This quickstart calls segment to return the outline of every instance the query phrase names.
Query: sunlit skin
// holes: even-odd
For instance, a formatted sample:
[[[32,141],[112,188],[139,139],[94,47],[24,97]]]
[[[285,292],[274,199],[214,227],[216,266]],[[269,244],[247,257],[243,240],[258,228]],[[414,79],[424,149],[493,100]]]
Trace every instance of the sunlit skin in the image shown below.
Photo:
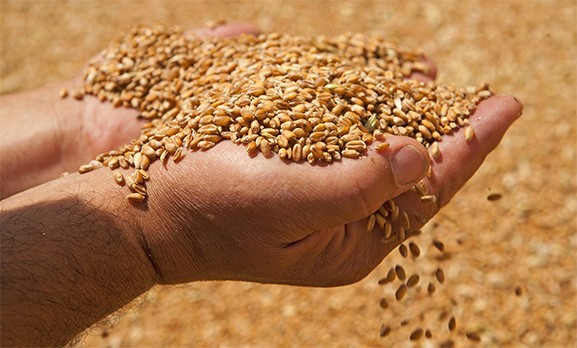
[[[287,163],[277,157],[248,156],[243,146],[224,141],[206,152],[189,152],[177,165],[170,160],[165,167],[157,163],[150,168],[149,197],[145,203],[133,204],[124,199],[129,190],[114,183],[112,170],[101,169],[82,175],[75,173],[59,178],[63,171],[74,172],[98,153],[120,146],[139,134],[140,126],[134,110],[116,109],[89,96],[80,101],[58,98],[58,92],[63,86],[72,90],[80,86],[80,79],[26,93],[2,97],[1,178],[2,267],[1,296],[2,343],[6,345],[63,345],[85,329],[157,284],[173,284],[204,280],[238,280],[311,286],[334,286],[352,283],[365,278],[400,242],[381,243],[383,233],[377,228],[366,232],[366,218],[384,202],[393,199],[410,217],[412,227],[407,236],[415,232],[455,195],[497,145],[509,127],[521,114],[522,106],[511,96],[494,96],[479,104],[470,121],[476,135],[471,141],[466,141],[462,129],[445,138],[439,145],[442,155],[432,162],[432,176],[425,176],[429,159],[428,151],[411,138],[388,137],[389,148],[383,152],[375,151],[376,142],[360,160],[346,159],[327,166]],[[213,31],[202,31],[203,35],[235,35],[241,32],[257,33],[253,26],[222,26]],[[410,188],[422,178],[428,193],[437,197],[436,203],[424,204]],[[408,162],[399,160],[394,154],[410,145]],[[434,67],[429,75],[418,76],[421,80],[433,79],[436,73]]]

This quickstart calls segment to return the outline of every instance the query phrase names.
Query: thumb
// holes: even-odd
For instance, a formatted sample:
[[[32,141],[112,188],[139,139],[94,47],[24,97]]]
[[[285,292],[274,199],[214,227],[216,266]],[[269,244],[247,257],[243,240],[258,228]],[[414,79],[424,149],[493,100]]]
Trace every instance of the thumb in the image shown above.
[[[320,229],[345,224],[364,218],[375,212],[384,202],[393,198],[408,190],[425,176],[429,166],[429,156],[427,150],[413,138],[397,136],[388,136],[385,141],[390,145],[385,151],[378,151],[377,147],[381,142],[376,141],[366,150],[366,156],[356,159],[343,158],[341,163],[336,163],[322,167],[302,165],[295,166],[289,165],[289,171],[283,174],[300,181],[294,185],[301,188],[308,198],[298,197],[301,208],[309,212],[309,228]],[[289,173],[298,166],[298,175]],[[310,207],[302,206],[307,201]]]

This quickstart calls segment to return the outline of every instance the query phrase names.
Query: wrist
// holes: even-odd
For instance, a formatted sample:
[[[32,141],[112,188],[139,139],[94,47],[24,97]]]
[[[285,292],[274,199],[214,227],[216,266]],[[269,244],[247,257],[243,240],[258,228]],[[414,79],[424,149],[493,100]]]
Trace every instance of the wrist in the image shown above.
[[[99,170],[83,175],[73,174],[20,193],[0,202],[2,225],[2,235],[3,273],[2,293],[3,327],[14,333],[15,345],[62,345],[83,330],[113,312],[121,308],[154,285],[154,272],[151,268],[130,219],[130,213],[121,203],[123,194],[110,183],[106,170]],[[32,336],[23,336],[17,333],[30,332],[30,328],[34,328]]]

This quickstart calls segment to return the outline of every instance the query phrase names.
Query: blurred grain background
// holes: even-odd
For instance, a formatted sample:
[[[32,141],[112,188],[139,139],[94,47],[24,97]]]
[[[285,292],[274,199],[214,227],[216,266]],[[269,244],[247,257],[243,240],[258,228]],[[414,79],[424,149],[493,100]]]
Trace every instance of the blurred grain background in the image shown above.
[[[440,82],[467,85],[487,81],[498,91],[515,95],[526,104],[524,115],[461,193],[427,226],[417,241],[425,254],[416,261],[405,261],[407,269],[427,273],[442,264],[448,279],[433,297],[416,295],[384,312],[378,305],[379,299],[392,291],[376,283],[400,258],[396,251],[366,279],[354,285],[331,289],[321,289],[225,282],[156,288],[114,319],[115,325],[102,324],[90,331],[76,345],[80,347],[289,346],[436,346],[451,339],[458,346],[473,345],[463,337],[469,329],[480,333],[482,346],[572,347],[577,345],[577,201],[576,189],[577,63],[577,2],[569,1],[302,1],[0,1],[0,94],[17,92],[75,76],[90,57],[106,46],[113,37],[139,23],[163,22],[193,28],[203,26],[208,19],[256,23],[265,33],[274,31],[303,35],[331,35],[345,32],[382,33],[410,48],[423,48],[438,64]],[[434,339],[410,343],[407,336],[416,325],[432,328]],[[433,238],[444,240],[450,255],[442,260],[429,245]],[[439,319],[445,312],[456,315],[459,328],[450,335],[444,321]],[[386,339],[379,338],[378,329],[383,322],[394,324],[393,333]],[[497,192],[504,195],[498,202],[489,202],[486,195]],[[412,324],[399,328],[400,320],[410,319]],[[517,286],[523,293],[515,296]]]

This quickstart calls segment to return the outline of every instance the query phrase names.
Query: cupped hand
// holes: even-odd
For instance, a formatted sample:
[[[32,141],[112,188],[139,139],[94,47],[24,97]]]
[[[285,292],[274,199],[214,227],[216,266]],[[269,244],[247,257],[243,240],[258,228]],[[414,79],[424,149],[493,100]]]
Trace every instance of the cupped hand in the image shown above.
[[[432,162],[432,175],[426,176],[430,157],[426,149],[409,137],[386,137],[390,146],[387,151],[380,153],[375,150],[376,142],[361,159],[347,159],[328,165],[286,163],[277,156],[270,158],[248,156],[243,146],[224,141],[208,151],[189,152],[179,164],[152,165],[148,201],[141,209],[145,211],[140,229],[144,247],[155,269],[158,283],[180,283],[198,280],[238,280],[311,286],[334,286],[352,283],[363,278],[403,241],[395,240],[383,243],[383,233],[378,227],[366,232],[366,218],[388,200],[393,199],[410,218],[412,226],[405,236],[413,235],[450,200],[479,167],[487,155],[496,147],[508,128],[520,115],[523,106],[511,96],[494,96],[480,103],[469,119],[476,134],[472,141],[466,141],[462,130],[446,136],[440,144],[442,155]],[[436,202],[422,203],[412,187],[422,179],[428,195],[436,196]]]
[[[139,112],[135,109],[123,107],[114,107],[110,102],[102,103],[96,96],[87,94],[79,102],[70,97],[67,103],[62,103],[61,107],[66,107],[72,110],[60,110],[59,125],[61,134],[71,135],[61,140],[66,161],[65,168],[69,171],[76,171],[80,165],[88,162],[99,154],[119,147],[125,144],[131,139],[137,138],[140,134],[144,120],[137,118]],[[200,37],[228,37],[249,34],[257,35],[261,32],[254,25],[239,23],[233,23],[220,25],[211,29],[205,28],[185,31],[185,35]],[[81,89],[83,84],[81,75],[67,84],[71,94]],[[78,115],[74,119],[68,116],[74,114]],[[98,59],[97,55],[94,59]]]

